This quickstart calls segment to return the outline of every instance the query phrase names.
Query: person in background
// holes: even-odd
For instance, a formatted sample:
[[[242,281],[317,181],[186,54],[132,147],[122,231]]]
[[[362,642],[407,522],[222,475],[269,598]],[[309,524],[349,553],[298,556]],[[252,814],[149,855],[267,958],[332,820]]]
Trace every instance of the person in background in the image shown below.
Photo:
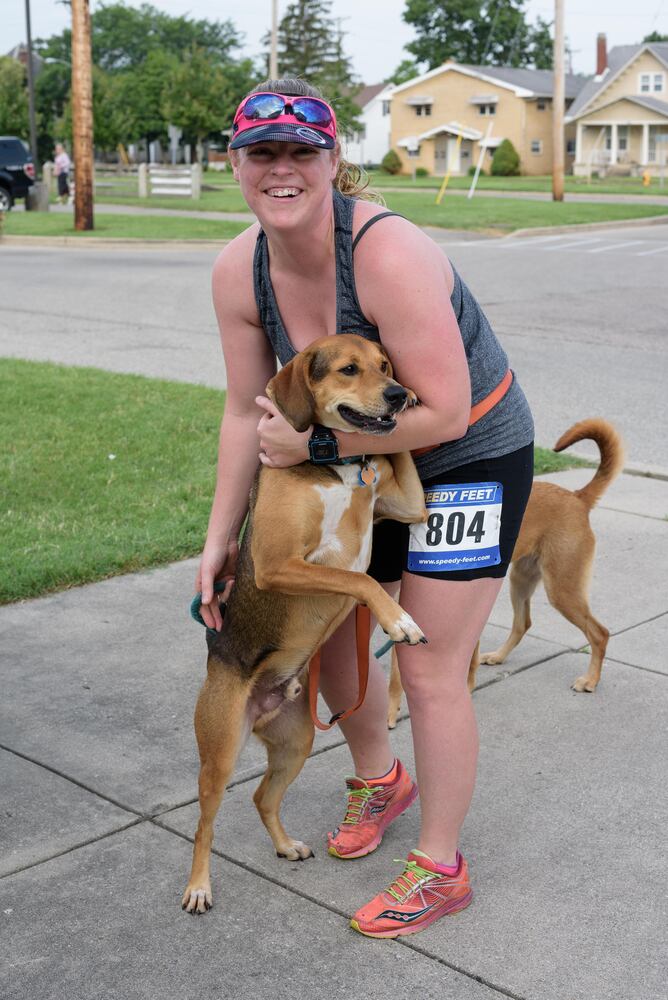
[[[57,143],[55,147],[55,175],[57,179],[58,199],[62,204],[67,204],[70,195],[69,180],[69,175],[71,168],[71,162],[70,158],[62,144]]]

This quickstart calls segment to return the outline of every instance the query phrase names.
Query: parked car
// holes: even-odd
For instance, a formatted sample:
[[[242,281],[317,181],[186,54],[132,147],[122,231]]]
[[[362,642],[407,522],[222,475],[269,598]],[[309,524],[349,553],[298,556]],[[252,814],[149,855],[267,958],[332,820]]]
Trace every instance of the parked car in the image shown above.
[[[17,198],[25,198],[34,181],[35,175],[35,168],[32,158],[25,145],[19,138],[11,136],[0,136],[0,211],[9,211]]]

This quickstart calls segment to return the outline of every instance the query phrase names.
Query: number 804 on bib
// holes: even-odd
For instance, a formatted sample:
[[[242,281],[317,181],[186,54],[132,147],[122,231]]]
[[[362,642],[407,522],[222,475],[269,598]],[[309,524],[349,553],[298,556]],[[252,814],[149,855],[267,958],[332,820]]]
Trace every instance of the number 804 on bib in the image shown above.
[[[408,560],[408,569],[414,572],[441,572],[477,569],[499,564],[501,560],[499,546],[503,491],[501,483],[491,482],[435,485],[425,489],[425,502],[428,514],[427,522],[411,525]]]

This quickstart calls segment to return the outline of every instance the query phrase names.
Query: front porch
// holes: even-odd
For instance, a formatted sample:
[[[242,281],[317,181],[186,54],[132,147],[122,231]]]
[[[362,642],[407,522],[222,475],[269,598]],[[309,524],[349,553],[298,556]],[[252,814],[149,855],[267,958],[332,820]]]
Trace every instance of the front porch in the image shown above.
[[[601,176],[611,173],[637,176],[646,171],[653,175],[658,175],[668,162],[668,120],[648,121],[623,123],[615,121],[578,122],[576,128],[576,147],[573,171],[575,175],[584,176],[596,171]]]
[[[449,171],[454,176],[465,175],[471,166],[475,165],[474,156],[474,143],[479,142],[483,139],[483,134],[476,129],[468,127],[455,122],[437,126],[418,136],[420,143],[427,142],[432,149],[432,164],[431,171],[434,176],[444,176]]]

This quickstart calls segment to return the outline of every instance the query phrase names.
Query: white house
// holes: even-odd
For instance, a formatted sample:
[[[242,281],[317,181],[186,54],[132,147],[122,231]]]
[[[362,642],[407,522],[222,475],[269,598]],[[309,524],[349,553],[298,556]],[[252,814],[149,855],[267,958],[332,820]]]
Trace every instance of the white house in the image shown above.
[[[390,102],[389,97],[394,85],[381,83],[376,85],[366,86],[353,100],[362,109],[361,120],[363,124],[362,129],[345,138],[343,144],[344,157],[349,161],[361,165],[378,165],[390,148]]]

